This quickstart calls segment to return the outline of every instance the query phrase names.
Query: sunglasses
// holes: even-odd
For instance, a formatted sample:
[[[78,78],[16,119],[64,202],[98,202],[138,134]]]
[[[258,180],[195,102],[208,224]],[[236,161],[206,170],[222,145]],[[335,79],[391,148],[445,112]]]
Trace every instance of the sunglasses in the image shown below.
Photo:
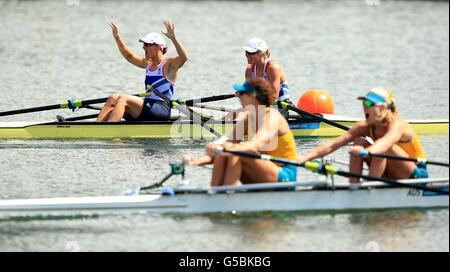
[[[254,52],[250,52],[246,51],[245,54],[251,56],[255,55],[259,53],[259,51]]]
[[[236,91],[235,94],[235,96],[239,98],[245,95],[248,95],[253,93],[255,92],[250,92]]]
[[[370,108],[376,105],[377,104],[373,102],[368,100],[364,100],[363,102],[363,106],[369,108]]]
[[[155,43],[145,43],[144,41],[144,46],[147,47],[158,45]]]

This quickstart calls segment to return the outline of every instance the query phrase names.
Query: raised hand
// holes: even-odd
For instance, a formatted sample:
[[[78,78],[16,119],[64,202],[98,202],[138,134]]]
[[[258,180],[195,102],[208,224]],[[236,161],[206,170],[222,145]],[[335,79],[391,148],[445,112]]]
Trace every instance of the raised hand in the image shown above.
[[[175,34],[175,28],[173,24],[169,21],[168,20],[164,20],[164,22],[163,22],[166,28],[166,32],[161,31],[165,36],[172,40],[175,39],[176,35]]]
[[[117,26],[113,21],[112,23],[111,21],[110,26],[112,30],[112,33],[115,39],[116,38],[119,36],[119,30]]]

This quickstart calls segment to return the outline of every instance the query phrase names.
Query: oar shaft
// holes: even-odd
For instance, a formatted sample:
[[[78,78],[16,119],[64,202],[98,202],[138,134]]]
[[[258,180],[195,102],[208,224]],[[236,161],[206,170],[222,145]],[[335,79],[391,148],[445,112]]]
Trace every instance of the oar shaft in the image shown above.
[[[105,103],[109,98],[110,97],[103,97],[105,98],[101,98],[88,100],[75,101],[75,106],[78,107],[84,107],[88,105],[93,104]],[[132,96],[143,97],[147,97],[151,95],[151,93],[138,93],[136,94],[131,94]],[[65,103],[61,105],[63,105],[67,107],[69,105],[65,105],[69,103]]]
[[[86,115],[82,116],[72,117],[65,119],[65,121],[76,121],[90,119],[97,118],[98,116],[98,114],[92,114],[90,115]]]
[[[5,116],[21,114],[36,112],[46,111],[51,110],[68,108],[70,103],[66,102],[64,103],[46,106],[37,107],[24,109],[8,111],[4,112],[0,112],[0,116]],[[95,99],[83,101],[75,101],[75,106],[79,107],[83,107],[90,104],[95,104],[102,103],[106,102],[108,98],[102,98],[98,99]]]
[[[368,152],[366,153],[362,152],[363,157],[364,155],[372,157],[386,158],[387,159],[398,160],[414,162],[418,163],[422,162],[426,164],[435,165],[440,166],[449,167],[449,164],[447,163],[440,162],[430,161],[426,159],[417,158],[403,157],[393,155],[389,154],[384,154],[372,153]]]
[[[236,97],[234,94],[230,94],[228,95],[220,95],[207,97],[196,99],[192,99],[183,101],[183,103],[187,105],[188,106],[193,106],[194,104],[201,103],[211,102],[224,100],[229,99]]]
[[[0,113],[0,117],[3,116],[7,116],[21,114],[36,112],[52,110],[69,108],[69,102],[64,102],[64,103],[52,105],[23,109],[1,112]],[[84,107],[90,104],[96,104],[103,103],[107,101],[109,97],[105,97],[105,98],[86,100],[74,101],[73,104],[74,107]],[[145,93],[141,93],[139,94],[132,94],[135,96],[144,97],[149,95],[151,94]]]
[[[277,163],[281,163],[286,164],[297,166],[304,166],[304,164],[302,164],[285,159],[281,158],[276,158],[271,156],[259,154],[260,153],[251,153],[240,151],[230,151],[220,146],[215,150],[218,152],[224,152],[239,156],[248,158],[265,160],[270,161]]]
[[[321,170],[325,170],[329,174],[334,175],[334,174],[346,177],[362,178],[367,180],[376,181],[380,181],[394,186],[398,186],[411,188],[419,190],[423,190],[441,194],[445,195],[449,195],[449,192],[441,190],[423,186],[411,184],[405,184],[398,181],[381,177],[376,177],[359,174],[348,172],[338,170],[336,167],[330,165],[326,165]],[[218,152],[226,152],[235,155],[250,158],[266,160],[278,163],[280,163],[303,167],[313,172],[320,173],[318,170],[321,168],[319,163],[312,162],[300,163],[280,158],[277,158],[266,155],[256,154],[246,152],[236,151],[231,151],[226,149],[222,147],[219,147],[215,150]]]
[[[306,116],[312,119],[323,122],[346,131],[348,131],[350,127],[347,127],[338,123],[322,117],[318,115],[314,114],[304,111],[285,102],[278,101],[277,103],[279,107],[285,108],[298,113],[298,114],[302,116]]]
[[[450,167],[449,163],[436,162],[432,161],[427,161],[427,164],[433,165],[446,167]]]
[[[30,108],[26,109],[14,110],[10,111],[0,112],[0,116],[7,116],[21,114],[30,113],[35,112],[52,110],[61,108],[61,104],[58,104],[54,105],[45,106]]]
[[[199,104],[194,103],[191,107],[201,108],[204,109],[212,110],[224,112],[234,112],[237,110],[228,108],[223,107],[213,106],[209,105]]]
[[[173,172],[170,172],[172,173],[167,174],[160,182],[153,184],[149,186],[140,188],[140,191],[153,189],[156,188],[160,187],[163,183],[173,176]]]
[[[203,120],[196,115],[196,113],[182,106],[177,103],[174,103],[176,109],[177,109],[187,116],[191,118],[194,122],[199,124],[204,128],[217,137],[221,139],[222,135],[210,126],[206,124]]]
[[[223,137],[223,136],[211,127],[204,122],[201,118],[197,117],[195,113],[184,106],[181,105],[174,101],[172,101],[158,90],[152,86],[151,85],[147,85],[148,90],[149,89],[167,103],[171,105],[187,116],[191,118],[195,123],[199,123],[202,127],[206,129],[217,137],[219,138]]]
[[[362,178],[366,180],[375,181],[380,181],[394,186],[398,186],[416,189],[419,190],[424,190],[436,193],[442,194],[449,195],[449,192],[441,190],[423,186],[411,184],[405,184],[401,182],[394,180],[381,177],[375,177],[366,175],[362,175],[354,173],[341,171],[337,171],[336,174],[346,177]]]

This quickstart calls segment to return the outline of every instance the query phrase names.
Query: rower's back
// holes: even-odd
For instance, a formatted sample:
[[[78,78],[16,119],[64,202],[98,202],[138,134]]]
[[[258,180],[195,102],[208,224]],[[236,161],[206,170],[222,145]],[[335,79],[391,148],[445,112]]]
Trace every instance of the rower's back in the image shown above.
[[[271,108],[266,108],[266,118],[271,118],[274,114],[278,120],[278,136],[276,139],[276,141],[271,143],[261,150],[261,153],[267,155],[274,157],[282,158],[293,161],[297,161],[297,148],[294,136],[287,122],[283,116],[276,110]],[[281,166],[284,164],[277,163],[277,165]]]

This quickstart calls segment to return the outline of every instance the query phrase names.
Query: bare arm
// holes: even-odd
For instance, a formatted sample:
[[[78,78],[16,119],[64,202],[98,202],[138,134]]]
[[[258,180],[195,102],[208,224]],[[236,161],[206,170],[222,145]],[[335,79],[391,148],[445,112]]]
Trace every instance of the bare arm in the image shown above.
[[[333,152],[339,148],[353,141],[357,138],[363,136],[367,128],[365,121],[360,121],[355,124],[349,131],[342,135],[320,146],[313,150],[305,156],[300,157],[299,162],[301,163],[323,157]]]
[[[386,153],[392,146],[396,144],[400,141],[405,130],[407,125],[405,122],[398,120],[389,125],[388,132],[382,137],[375,141],[376,142],[365,150],[374,153]]]
[[[236,124],[231,135],[231,137],[230,141],[234,143],[237,143],[244,140],[245,136],[248,135],[248,112],[243,109],[240,109],[237,113],[235,120]]]
[[[252,67],[250,66],[248,66],[245,71],[245,80],[247,81],[252,78]]]
[[[277,116],[276,117],[277,112],[275,113],[269,113],[265,115],[266,117],[264,120],[264,126],[258,130],[252,139],[242,144],[235,145],[229,150],[239,151],[243,151],[258,152],[263,146],[271,143],[271,139],[278,136],[279,130],[279,122]]]
[[[278,119],[271,114],[270,117],[265,119],[264,127],[259,130],[255,135],[252,140],[246,142],[241,144],[236,140],[228,141],[221,145],[213,143],[208,144],[206,151],[207,155],[213,157],[217,154],[215,150],[219,145],[231,151],[258,152],[261,146],[270,142],[270,138],[271,139],[278,134],[278,129],[273,129],[278,127]],[[230,155],[225,153],[224,155]]]
[[[113,22],[109,25],[111,26],[112,32],[120,52],[127,61],[136,66],[142,68],[146,68],[147,64],[147,62],[144,57],[142,57],[134,53],[126,44],[121,37],[120,37],[118,28],[114,22]]]
[[[189,155],[184,155],[183,157],[183,161],[186,165],[193,166],[200,166],[207,165],[213,163],[213,159],[211,156],[207,155],[206,155],[196,158]]]
[[[279,96],[279,92],[281,84],[281,80],[282,70],[281,66],[275,63],[273,63],[268,67],[267,72],[268,81],[271,85],[274,91],[273,98],[277,99]]]
[[[188,60],[188,56],[187,51],[183,45],[181,43],[176,36],[175,32],[175,28],[173,24],[165,19],[164,23],[167,32],[161,32],[170,39],[173,43],[176,49],[178,56],[171,58],[170,64],[169,62],[170,69],[169,73],[171,72],[173,73],[179,70],[184,64]]]

